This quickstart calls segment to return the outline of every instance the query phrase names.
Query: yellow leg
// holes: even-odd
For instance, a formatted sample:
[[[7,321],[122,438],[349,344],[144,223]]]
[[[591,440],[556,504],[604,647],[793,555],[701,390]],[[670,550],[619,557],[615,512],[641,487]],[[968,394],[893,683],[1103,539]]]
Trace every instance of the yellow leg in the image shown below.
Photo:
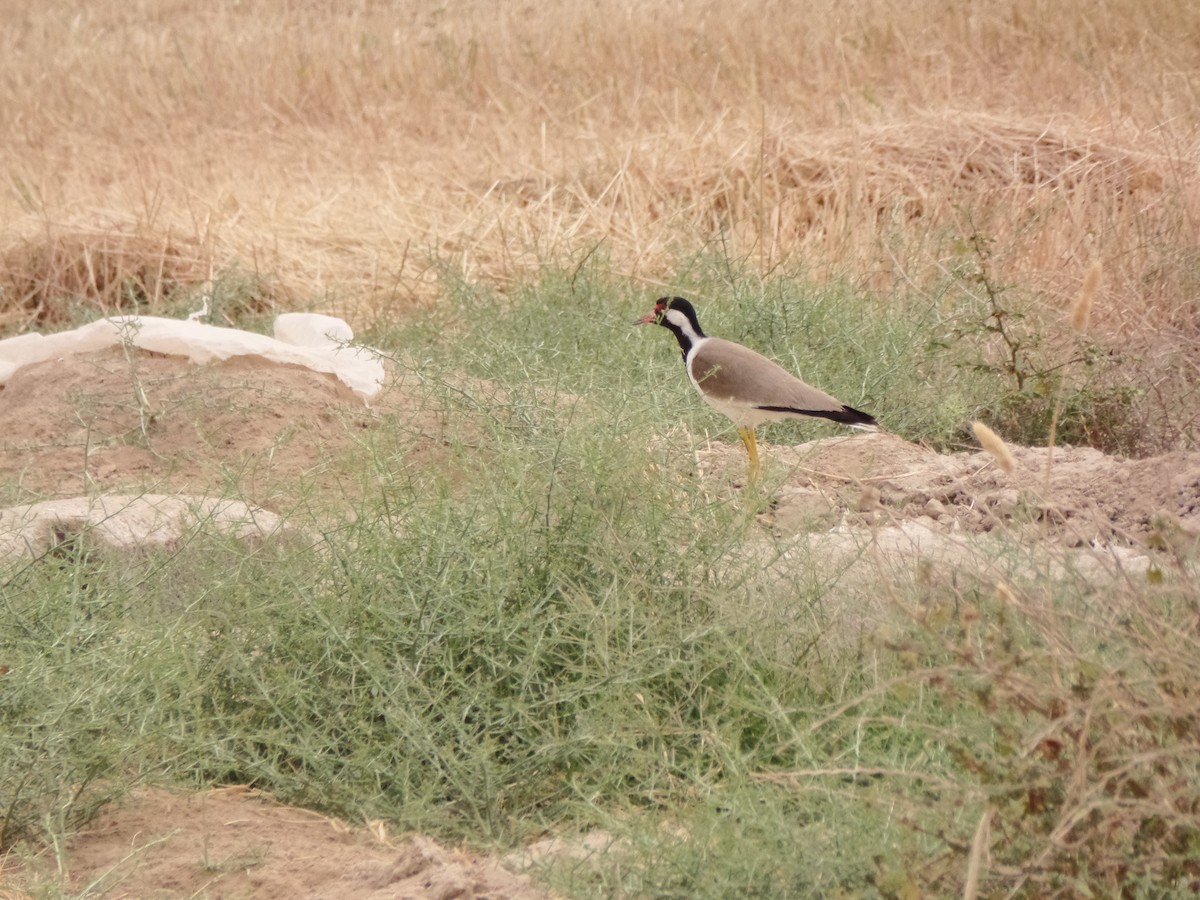
[[[752,482],[756,481],[760,471],[760,464],[756,442],[756,434],[753,428],[738,427],[739,432],[748,453],[749,459],[748,480]]]

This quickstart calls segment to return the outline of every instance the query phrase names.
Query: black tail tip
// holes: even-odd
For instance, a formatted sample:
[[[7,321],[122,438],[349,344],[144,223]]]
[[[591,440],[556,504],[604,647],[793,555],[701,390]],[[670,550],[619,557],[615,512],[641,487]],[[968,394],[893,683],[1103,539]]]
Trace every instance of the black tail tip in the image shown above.
[[[874,416],[851,407],[844,405],[841,411],[841,416],[836,420],[847,425],[865,427],[874,427],[878,424]]]

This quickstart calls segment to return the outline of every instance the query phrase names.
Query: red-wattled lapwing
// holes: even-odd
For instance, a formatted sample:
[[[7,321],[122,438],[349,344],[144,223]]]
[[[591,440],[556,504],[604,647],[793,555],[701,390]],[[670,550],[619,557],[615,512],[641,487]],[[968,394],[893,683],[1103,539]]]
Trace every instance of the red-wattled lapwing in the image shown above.
[[[800,417],[824,418],[859,429],[874,430],[875,417],[851,407],[798,379],[773,361],[742,345],[724,339],[705,336],[700,326],[695,309],[687,299],[677,297],[657,299],[653,312],[635,321],[636,325],[655,323],[669,329],[678,340],[689,379],[702,398],[736,425],[749,456],[749,478],[754,481],[760,470],[755,430],[761,423]]]

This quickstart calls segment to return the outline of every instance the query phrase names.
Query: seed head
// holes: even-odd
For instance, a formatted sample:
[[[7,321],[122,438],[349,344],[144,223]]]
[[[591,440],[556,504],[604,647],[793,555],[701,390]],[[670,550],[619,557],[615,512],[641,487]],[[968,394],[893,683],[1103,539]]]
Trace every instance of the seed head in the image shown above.
[[[1071,323],[1073,333],[1077,335],[1083,334],[1087,327],[1091,311],[1102,278],[1102,264],[1097,259],[1091,265],[1086,273],[1081,287],[1075,298],[1072,306]]]
[[[1015,461],[1009,449],[1003,440],[990,428],[982,422],[976,421],[972,426],[974,434],[982,447],[994,458],[1001,469],[1007,473],[1012,473],[1015,469]]]

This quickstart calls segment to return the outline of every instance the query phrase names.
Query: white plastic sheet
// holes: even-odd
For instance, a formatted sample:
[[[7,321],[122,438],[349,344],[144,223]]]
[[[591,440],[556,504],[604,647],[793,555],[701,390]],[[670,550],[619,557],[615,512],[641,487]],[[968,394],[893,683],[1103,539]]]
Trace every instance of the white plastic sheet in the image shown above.
[[[147,316],[127,316],[102,319],[73,330],[49,335],[30,333],[0,341],[0,385],[4,385],[21,366],[126,343],[153,352],[185,357],[196,364],[253,354],[276,362],[302,365],[319,372],[333,374],[366,401],[374,397],[382,387],[385,373],[379,352],[353,343],[353,331],[341,318],[307,313],[286,313],[275,318],[274,337],[197,322]]]

